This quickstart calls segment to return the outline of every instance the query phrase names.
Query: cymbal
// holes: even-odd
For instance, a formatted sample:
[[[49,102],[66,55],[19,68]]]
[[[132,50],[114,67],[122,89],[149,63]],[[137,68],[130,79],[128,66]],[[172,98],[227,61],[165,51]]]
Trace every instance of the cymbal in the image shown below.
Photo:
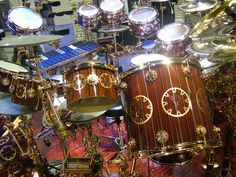
[[[112,26],[107,25],[103,26],[97,31],[105,33],[122,32],[125,31],[129,29],[129,26],[124,25],[120,25]]]
[[[226,8],[226,7],[230,6],[231,3],[232,5],[232,1],[230,0],[226,0],[223,2],[218,3],[206,16],[205,16],[196,24],[190,32],[189,35],[191,38],[196,37],[202,33],[202,32],[207,30],[212,23],[217,19],[218,15],[223,14]]]
[[[28,35],[26,36],[15,36],[8,38],[3,39],[5,40],[0,41],[0,48],[15,47],[30,46],[34,46],[34,45],[46,43],[51,41],[55,41],[63,38],[63,36],[59,35]]]
[[[236,60],[236,45],[235,47],[227,48],[222,48],[218,50],[217,50],[211,54],[209,56],[208,60],[212,62],[220,63],[229,62]]]
[[[220,47],[224,46],[222,47],[227,47],[231,48],[232,47],[236,47],[236,35],[222,35],[220,36],[219,36],[211,41],[212,44],[216,46]]]
[[[188,2],[177,7],[180,9],[180,10],[186,13],[200,12],[205,11],[211,9],[215,6],[217,5],[218,1],[212,0],[202,1],[204,0],[200,0],[196,2]]]
[[[34,112],[35,112],[39,111],[34,109],[34,108],[26,106],[19,105],[11,102],[11,98],[10,94],[3,94],[0,98],[0,114],[9,115],[23,115],[30,114]]]

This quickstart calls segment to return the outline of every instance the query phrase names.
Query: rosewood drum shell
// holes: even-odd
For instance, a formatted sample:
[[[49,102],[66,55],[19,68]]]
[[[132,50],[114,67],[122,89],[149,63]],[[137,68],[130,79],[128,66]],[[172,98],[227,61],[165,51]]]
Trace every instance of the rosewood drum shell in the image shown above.
[[[33,107],[33,108],[37,109],[41,108],[41,99],[38,91],[38,87],[40,84],[40,82],[38,81],[25,76],[26,77],[13,77],[12,86],[13,88],[11,100],[13,103],[22,105],[27,106]]]
[[[135,9],[132,11],[130,13],[128,17],[129,21],[129,25],[131,30],[132,35],[133,35],[138,38],[143,39],[147,39],[152,37],[156,34],[159,27],[159,22],[157,19],[158,13],[154,8],[150,7],[141,7],[137,9]]]
[[[126,113],[125,121],[129,138],[134,138],[137,144],[138,150],[149,150],[162,149],[162,147],[182,147],[182,151],[186,146],[194,148],[195,145],[199,143],[199,137],[196,133],[196,127],[203,126],[207,130],[205,137],[206,141],[211,141],[213,137],[213,120],[204,87],[200,77],[201,73],[199,64],[189,60],[190,73],[183,72],[188,65],[183,59],[176,59],[168,61],[156,59],[158,61],[153,61],[148,64],[142,65],[142,69],[137,66],[126,71],[123,75],[121,81],[127,84],[127,88],[124,92],[124,105]]]
[[[121,24],[124,18],[124,3],[120,0],[105,0],[101,2],[100,6],[102,21],[103,22],[106,24],[111,25],[116,25]]]
[[[79,63],[75,68],[70,71],[66,73],[66,82],[71,87],[66,89],[66,93],[67,103],[68,109],[78,112],[96,112],[106,110],[114,106],[118,102],[118,97],[115,85],[116,78],[115,75],[115,68],[111,65],[98,62],[93,62],[89,61],[87,62]]]
[[[186,49],[188,46],[189,45],[192,43],[191,38],[189,38],[190,27],[187,25],[183,23],[176,22],[167,25],[160,29],[157,33],[158,44],[162,55],[164,55],[170,57],[175,57],[179,58],[183,57],[187,54]]]

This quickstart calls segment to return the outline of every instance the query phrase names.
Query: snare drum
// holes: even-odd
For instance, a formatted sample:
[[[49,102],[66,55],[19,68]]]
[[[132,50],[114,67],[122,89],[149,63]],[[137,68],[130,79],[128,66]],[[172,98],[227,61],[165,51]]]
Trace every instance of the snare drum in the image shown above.
[[[105,0],[101,2],[100,6],[102,18],[102,21],[107,24],[112,25],[117,25],[122,23],[124,16],[124,3],[120,0]]]
[[[43,24],[43,20],[41,16],[35,11],[30,8],[24,7],[19,6],[10,10],[8,15],[7,24],[14,32],[19,31],[33,31],[37,30],[41,28]]]
[[[130,12],[129,16],[128,16],[130,28],[131,28],[131,33],[136,37],[142,39],[147,39],[152,37],[157,33],[158,27],[159,24],[157,19],[158,13],[154,8],[150,7],[141,7],[139,8],[134,10]]]
[[[12,83],[12,77],[15,76],[23,76],[23,75],[28,73],[28,70],[25,68],[19,65],[13,63],[7,62],[3,60],[0,60],[0,91],[6,93],[10,93],[10,90],[9,90]]]
[[[125,72],[121,77],[122,84],[127,85],[127,89],[123,91],[123,103],[125,110],[125,121],[129,138],[134,138],[137,145],[137,150],[146,151],[150,151],[154,153],[153,159],[161,163],[182,163],[194,157],[191,151],[196,149],[205,147],[204,143],[211,145],[213,138],[213,122],[206,95],[200,76],[200,65],[194,61],[187,61],[183,59],[169,59],[160,55],[156,55],[156,60],[152,60],[155,54],[150,57],[152,61],[149,61],[149,56],[142,57],[142,61],[134,61],[139,59],[134,59],[132,63],[140,63],[141,65],[133,67]]]
[[[41,101],[40,96],[38,90],[38,86],[40,85],[40,81],[33,78],[28,77],[30,76],[27,76],[23,77],[13,77],[12,86],[13,87],[11,101],[16,104],[33,107],[38,110],[41,106]]]
[[[177,23],[172,23],[161,28],[157,33],[157,37],[159,41],[160,49],[162,54],[169,57],[182,57],[186,55],[186,50],[185,50],[190,43],[191,45],[191,40],[188,35],[189,35],[190,29],[188,25],[181,23],[175,22]]]
[[[69,71],[66,71],[66,84],[64,84],[64,88],[65,86],[67,91],[66,90],[67,105],[68,109],[73,111],[80,112],[94,112],[103,111],[108,109],[114,106],[118,100],[118,96],[116,91],[115,84],[116,79],[115,74],[116,69],[112,65],[106,64],[100,62],[86,61],[87,62],[78,63],[77,66]]]
[[[85,5],[81,6],[77,11],[78,17],[78,23],[79,23],[81,27],[88,29],[92,29],[96,27],[98,23],[99,19],[99,11],[97,7],[92,5]]]

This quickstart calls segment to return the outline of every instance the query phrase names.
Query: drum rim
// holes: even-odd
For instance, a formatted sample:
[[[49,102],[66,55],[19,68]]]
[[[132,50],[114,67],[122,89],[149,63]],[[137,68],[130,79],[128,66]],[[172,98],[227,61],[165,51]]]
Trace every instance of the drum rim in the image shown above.
[[[148,63],[144,63],[144,64],[140,66],[142,67],[138,66],[135,66],[127,70],[120,76],[121,80],[122,80],[129,76],[130,75],[145,69],[148,67],[154,67],[163,65],[167,65],[164,61],[163,63],[164,60],[155,60],[157,61],[153,61]],[[186,64],[186,58],[177,59],[175,58],[170,58],[169,62],[168,60],[168,65],[174,64],[172,63],[182,64]],[[201,68],[201,67],[198,61],[194,60],[187,60],[190,65],[193,65],[199,68],[200,70]],[[169,63],[170,61],[170,64]]]
[[[94,63],[93,67],[95,68],[99,68],[108,69],[112,71],[117,71],[117,68],[114,66],[110,64],[105,63],[97,61],[82,61],[84,62],[80,62],[76,63],[73,67],[72,65],[72,68],[68,68],[64,71],[66,75],[69,74],[73,73],[74,71],[78,71],[78,70],[86,68],[90,68],[91,66],[91,62],[92,64]]]
[[[27,7],[21,6],[16,6],[18,7],[11,8],[8,13],[7,18],[7,22],[6,22],[9,27],[11,28],[11,26],[13,23],[15,27],[16,26],[17,29],[23,30],[27,29],[25,30],[33,31],[38,30],[43,27],[43,20],[42,16],[38,13],[32,9]],[[36,16],[40,17],[40,18],[42,22],[42,25],[41,23],[40,27],[31,29],[29,28],[23,28],[14,23],[9,16],[13,10],[14,11],[16,9],[21,9],[19,8],[27,9],[31,10]]]
[[[92,18],[98,16],[100,11],[98,7],[94,5],[81,5],[83,6],[79,6],[81,7],[76,11],[78,15],[83,16],[81,17]],[[97,10],[96,14],[89,16],[84,15],[80,13],[81,8],[85,6],[88,6],[95,7],[96,11]]]
[[[130,22],[134,22],[136,24],[143,24],[151,22],[157,18],[158,14],[158,12],[155,8],[146,6],[144,7],[139,7],[138,9],[134,9],[129,13],[128,18]],[[130,18],[131,15],[136,11],[140,9],[144,9],[142,8],[149,9],[154,9],[152,10],[156,13],[154,17],[148,20],[144,21],[135,21],[135,20]]]
[[[99,7],[101,10],[101,12],[111,14],[115,14],[120,12],[123,11],[125,6],[123,1],[119,0],[118,1],[122,3],[122,8],[118,10],[115,12],[109,11],[102,9],[101,4],[102,6],[102,3],[106,2],[104,1],[108,1],[108,0],[104,0],[100,3]]]
[[[188,2],[184,4],[178,6],[178,7],[182,12],[187,13],[191,13],[189,14],[199,12],[204,12],[209,10],[215,7],[218,3],[218,1],[215,1],[215,3],[210,5],[209,6],[207,9],[200,9],[196,8],[193,10],[188,9],[190,8],[186,8],[188,5],[192,3],[193,4],[192,2]]]
[[[16,63],[12,62],[13,61],[0,60],[0,64],[1,62],[1,61],[12,64],[13,65],[15,65],[19,67],[23,68],[27,71],[23,72],[17,72],[9,70],[8,70],[4,68],[0,65],[0,69],[1,73],[3,70],[7,72],[6,73],[22,74],[26,74],[29,73],[29,70],[25,67]]]
[[[180,42],[189,38],[190,29],[191,29],[189,25],[181,22],[176,22],[166,25],[162,28],[157,31],[157,38],[162,42],[167,44],[171,44],[175,43]],[[174,25],[178,24],[176,25],[186,26],[188,28],[188,32],[182,36],[185,36],[181,39],[177,39],[172,41],[167,41],[163,40],[160,38],[159,37],[160,32],[163,30],[164,30],[169,27],[173,25]]]

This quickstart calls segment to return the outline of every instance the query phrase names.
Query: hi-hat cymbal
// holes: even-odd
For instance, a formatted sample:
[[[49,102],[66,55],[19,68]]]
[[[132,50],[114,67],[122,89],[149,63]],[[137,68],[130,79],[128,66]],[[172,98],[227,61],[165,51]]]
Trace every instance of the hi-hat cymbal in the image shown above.
[[[55,41],[59,40],[63,38],[63,36],[59,35],[29,35],[25,36],[16,36],[8,38],[3,39],[5,40],[0,41],[0,48],[13,47],[31,46],[35,45],[40,44],[46,43],[51,41]]]
[[[39,111],[34,109],[34,108],[26,106],[19,105],[11,102],[11,96],[8,94],[3,94],[0,98],[0,114],[9,115],[24,115],[34,113],[32,112],[36,112]]]
[[[236,35],[222,35],[220,36],[219,36],[211,41],[212,44],[218,47],[227,47],[229,48],[236,47]]]
[[[227,48],[222,48],[217,50],[211,54],[210,54],[208,59],[209,61],[218,63],[231,62],[236,60],[236,45],[235,47]]]
[[[97,31],[105,33],[122,32],[125,31],[129,29],[129,26],[123,25],[109,26],[111,25],[107,25],[103,26]]]
[[[210,26],[210,24],[212,24],[218,16],[219,15],[224,13],[226,8],[227,7],[231,6],[232,2],[231,0],[226,0],[223,2],[219,3],[205,16],[196,24],[190,32],[189,35],[191,38],[196,37],[198,37],[202,32],[207,30]]]
[[[179,6],[178,8],[182,11],[186,13],[200,12],[205,11],[211,9],[215,6],[216,6],[218,2],[214,0],[208,0],[204,1],[200,0],[196,2],[188,2]]]

